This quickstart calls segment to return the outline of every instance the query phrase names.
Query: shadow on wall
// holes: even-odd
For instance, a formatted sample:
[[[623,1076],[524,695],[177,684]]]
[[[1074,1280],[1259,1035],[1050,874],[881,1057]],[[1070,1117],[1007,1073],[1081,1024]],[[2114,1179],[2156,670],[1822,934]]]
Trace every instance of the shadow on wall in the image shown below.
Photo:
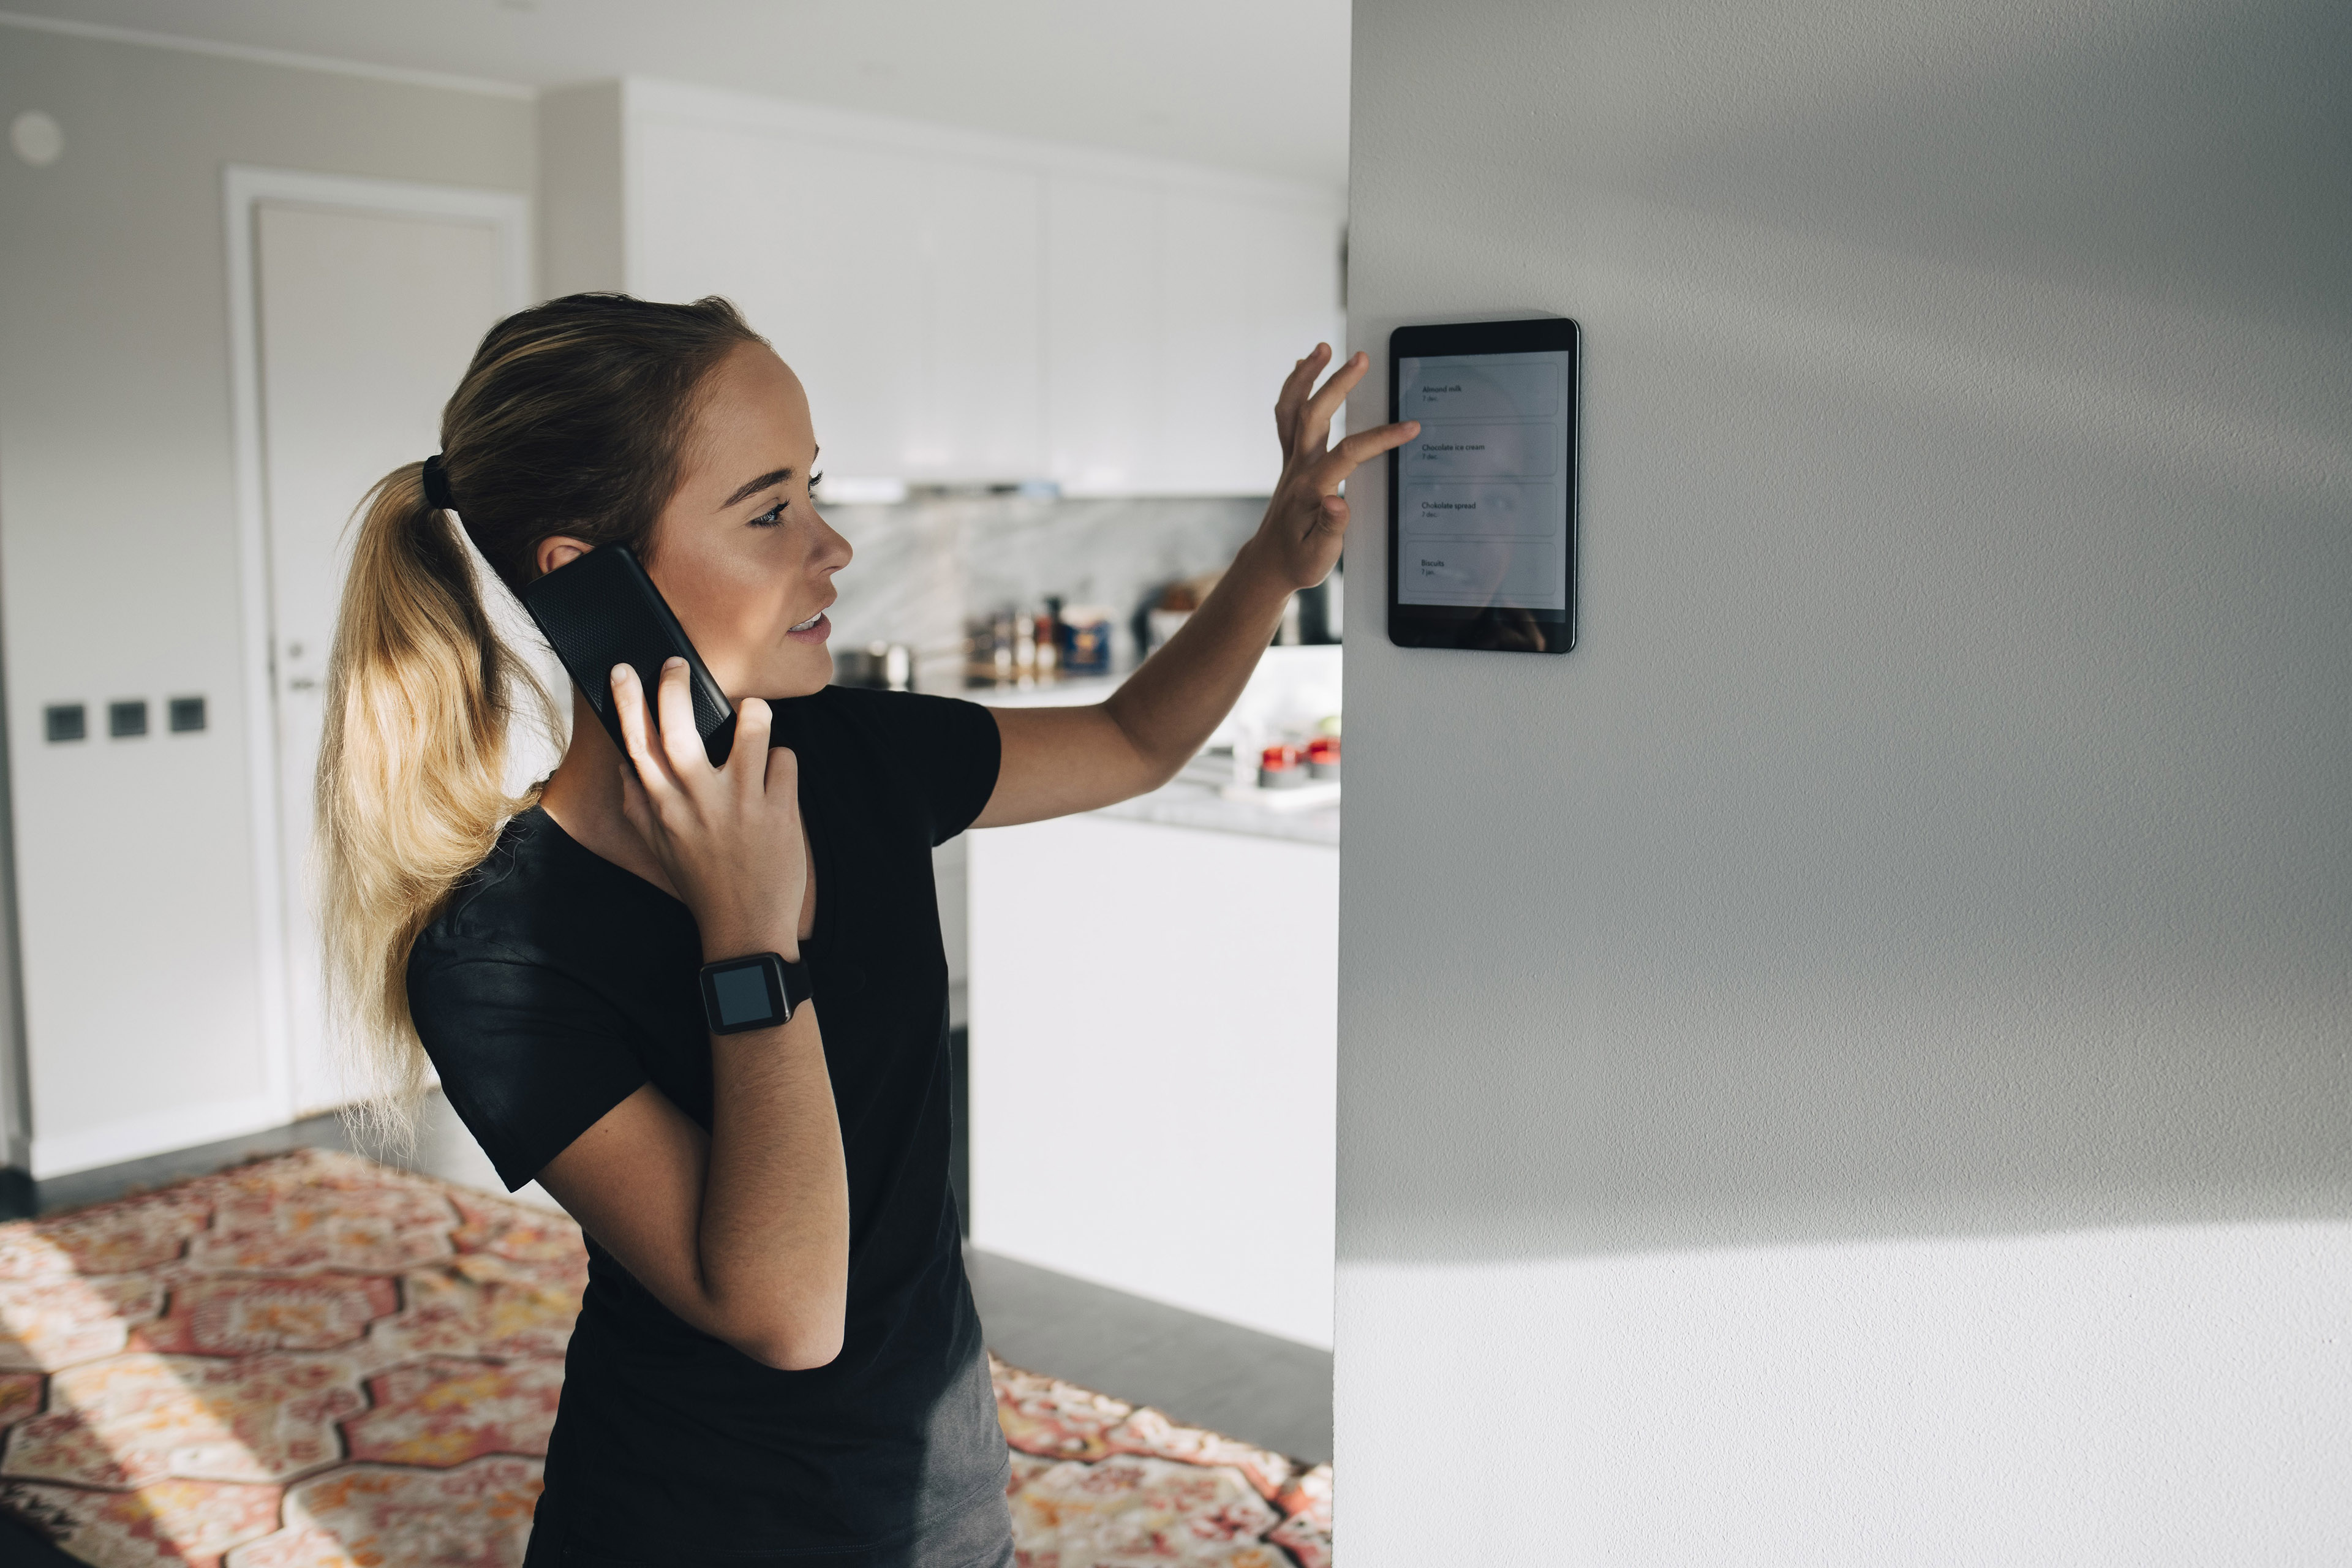
[[[1565,124],[1517,161],[1463,162],[1460,144],[1501,129],[1359,119],[1354,339],[1538,292],[1585,326],[1582,643],[1559,662],[1352,645],[1342,999],[1341,1257],[1355,1260],[1527,1258],[1771,1243],[2352,1217],[2352,838],[2342,781],[2352,776],[2352,451],[2341,388],[2352,384],[2352,188],[2331,173],[2352,141],[2352,12],[2310,5],[2116,13],[1980,5],[1853,28],[1845,6],[1729,23],[1718,5],[1591,12],[1507,7],[1512,57],[1547,61]],[[1479,103],[1494,42],[1458,49],[1435,13],[1381,23],[1392,43],[1358,70],[1357,100]],[[1382,235],[1452,237],[1384,255]]]

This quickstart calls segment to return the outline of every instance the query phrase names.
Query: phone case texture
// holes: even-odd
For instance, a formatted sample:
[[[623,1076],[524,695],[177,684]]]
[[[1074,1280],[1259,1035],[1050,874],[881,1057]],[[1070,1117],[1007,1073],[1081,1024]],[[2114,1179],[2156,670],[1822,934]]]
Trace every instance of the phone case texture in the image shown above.
[[[732,742],[733,707],[702,662],[673,614],[626,546],[606,546],[591,552],[526,586],[522,601],[617,745],[625,752],[610,689],[610,671],[621,662],[633,666],[650,701],[658,686],[662,665],[672,656],[687,658],[695,724],[715,765],[723,760]]]

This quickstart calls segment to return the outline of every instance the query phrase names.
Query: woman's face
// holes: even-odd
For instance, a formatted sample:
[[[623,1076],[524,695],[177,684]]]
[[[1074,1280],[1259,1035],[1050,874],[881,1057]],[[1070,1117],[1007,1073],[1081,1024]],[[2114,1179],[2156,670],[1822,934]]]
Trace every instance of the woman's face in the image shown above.
[[[730,698],[801,696],[816,691],[831,681],[830,624],[822,612],[834,601],[833,574],[851,561],[852,547],[818,515],[811,498],[812,468],[817,451],[806,395],[793,373],[764,344],[740,344],[712,374],[681,458],[681,482],[656,522],[647,570],[718,682]]]

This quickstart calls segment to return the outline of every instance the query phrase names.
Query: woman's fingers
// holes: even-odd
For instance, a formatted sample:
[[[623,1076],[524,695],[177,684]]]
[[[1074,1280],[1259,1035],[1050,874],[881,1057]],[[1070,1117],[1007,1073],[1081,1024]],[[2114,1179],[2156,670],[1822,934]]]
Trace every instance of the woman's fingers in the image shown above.
[[[756,792],[764,780],[768,764],[765,754],[769,751],[772,724],[772,709],[765,700],[754,697],[743,699],[737,706],[737,722],[732,746],[723,770],[726,774]]]
[[[707,751],[695,723],[687,663],[682,658],[666,659],[660,676],[657,701],[661,747],[675,775],[682,780],[709,768]]]
[[[1293,454],[1298,429],[1298,416],[1312,389],[1315,378],[1331,353],[1328,344],[1319,343],[1307,356],[1297,363],[1281,388],[1275,409],[1278,437],[1286,460]]]
[[[1408,419],[1353,434],[1338,443],[1317,465],[1314,472],[1315,487],[1321,494],[1329,495],[1364,461],[1412,440],[1420,432],[1420,422]]]
[[[648,789],[671,786],[676,783],[649,736],[645,696],[634,668],[626,664],[615,665],[611,679],[614,703],[629,762]]]
[[[1335,494],[1327,494],[1320,498],[1320,505],[1313,527],[1336,535],[1344,535],[1349,522],[1349,511],[1346,499]]]
[[[797,759],[794,752],[787,746],[773,746],[768,751],[764,779],[767,794],[790,800],[797,808]]]
[[[633,765],[625,760],[617,764],[622,784],[622,807],[625,817],[643,840],[650,846],[653,842],[655,817],[648,797]]]
[[[1346,397],[1370,369],[1369,356],[1359,351],[1341,365],[1307,402],[1301,411],[1297,447],[1298,450],[1319,452],[1328,439],[1332,419]]]

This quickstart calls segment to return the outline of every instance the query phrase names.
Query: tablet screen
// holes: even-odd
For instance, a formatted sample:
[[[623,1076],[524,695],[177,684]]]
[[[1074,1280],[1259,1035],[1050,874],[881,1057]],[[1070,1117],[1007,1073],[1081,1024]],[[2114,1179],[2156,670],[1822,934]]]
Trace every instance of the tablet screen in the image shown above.
[[[1397,450],[1391,469],[1391,630],[1395,640],[1417,646],[1500,647],[1538,640],[1545,652],[1563,650],[1572,606],[1574,437],[1577,379],[1572,321],[1547,321],[1402,329],[1392,342],[1394,417],[1421,421],[1420,434]],[[1504,637],[1497,623],[1540,635]]]

